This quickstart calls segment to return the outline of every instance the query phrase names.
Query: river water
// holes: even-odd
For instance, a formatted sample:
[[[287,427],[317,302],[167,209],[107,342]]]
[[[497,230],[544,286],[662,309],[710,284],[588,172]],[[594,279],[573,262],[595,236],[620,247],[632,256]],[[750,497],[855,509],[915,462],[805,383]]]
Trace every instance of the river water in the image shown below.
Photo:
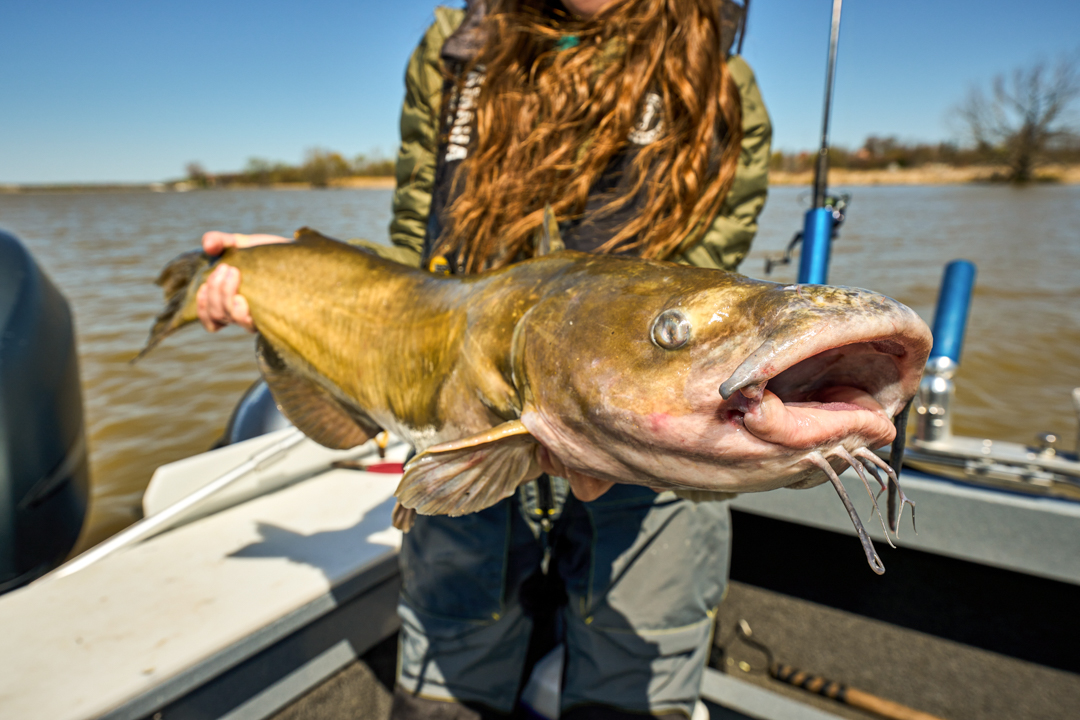
[[[221,433],[233,406],[256,375],[251,336],[232,328],[213,336],[193,327],[170,339],[137,365],[130,364],[163,302],[153,279],[169,258],[196,246],[204,229],[287,234],[306,224],[334,237],[387,238],[391,190],[282,191],[263,190],[178,193],[96,193],[0,195],[0,228],[19,236],[72,304],[77,326],[92,473],[92,508],[80,547],[97,541],[139,518],[141,494],[157,466],[208,449]],[[1030,443],[1038,431],[1057,431],[1071,450],[1077,427],[1069,392],[1080,383],[1080,185],[1018,188],[987,186],[884,187],[853,188],[848,218],[834,247],[829,282],[871,288],[907,303],[931,323],[943,266],[954,258],[967,258],[978,264],[978,278],[957,385],[955,430],[961,434]],[[772,190],[754,249],[741,269],[750,276],[763,277],[763,257],[782,250],[800,224],[809,194],[802,188],[782,187]],[[779,268],[770,279],[793,281],[796,268]]]

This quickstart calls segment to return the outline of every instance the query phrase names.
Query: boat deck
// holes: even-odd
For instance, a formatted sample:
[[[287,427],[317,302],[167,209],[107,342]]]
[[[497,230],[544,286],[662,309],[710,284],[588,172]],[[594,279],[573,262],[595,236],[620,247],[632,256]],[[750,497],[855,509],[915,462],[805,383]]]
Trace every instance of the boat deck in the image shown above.
[[[721,610],[720,628],[731,628],[741,619],[748,620],[757,638],[767,644],[779,660],[949,720],[984,720],[988,718],[1039,718],[1049,720],[1072,720],[1080,703],[1080,675],[986,650],[740,582],[733,582]],[[870,720],[879,716],[805,692],[767,677],[763,653],[720,636],[715,658],[725,674],[708,677],[705,688],[712,720],[843,718],[850,720]],[[393,636],[272,716],[272,720],[349,720],[360,717],[376,720],[389,717],[396,647]],[[749,663],[750,673],[738,669],[741,662]]]
[[[177,701],[207,703],[206,687],[261,653],[275,651],[283,657],[308,654],[321,637],[331,638],[338,628],[319,628],[332,619],[347,630],[344,637],[335,638],[322,662],[327,675],[351,661],[356,655],[347,645],[352,641],[365,650],[396,630],[397,556],[401,534],[389,525],[397,476],[331,469],[308,479],[177,528],[109,556],[83,570],[64,577],[49,575],[0,599],[0,717],[58,720],[104,717],[114,719],[147,717]],[[340,623],[357,595],[381,601],[381,612]],[[287,682],[255,703],[264,708],[284,705],[296,695]],[[216,451],[221,459],[250,454],[259,439]],[[270,692],[277,681],[257,670],[249,680]],[[291,648],[288,641],[301,629],[306,632]]]
[[[53,720],[171,718],[284,719],[386,716],[394,667],[399,534],[389,526],[397,476],[328,468],[341,455],[301,444],[283,464],[261,469],[246,487],[218,500],[217,513],[188,516],[188,523],[123,550],[67,577],[51,575],[0,598],[0,717]],[[744,618],[778,660],[952,720],[992,717],[1072,718],[1080,702],[1080,625],[1073,617],[1080,604],[1080,503],[1020,497],[911,476],[906,484],[919,509],[920,532],[894,550],[877,543],[888,573],[873,575],[830,487],[747,496],[735,500],[732,584],[721,610],[715,661],[727,674],[709,672],[704,690],[714,701],[712,718],[861,718],[870,716],[763,677],[764,656],[744,644],[730,642],[730,628]],[[192,479],[185,493],[274,439],[267,435],[162,469]],[[854,497],[860,481],[844,476]]]

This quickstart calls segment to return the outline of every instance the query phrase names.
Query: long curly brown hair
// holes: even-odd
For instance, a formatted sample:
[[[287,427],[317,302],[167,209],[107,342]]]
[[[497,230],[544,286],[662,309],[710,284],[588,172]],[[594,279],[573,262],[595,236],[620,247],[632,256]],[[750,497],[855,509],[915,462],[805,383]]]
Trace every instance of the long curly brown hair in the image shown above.
[[[647,258],[667,258],[695,242],[716,214],[734,178],[741,143],[741,107],[738,90],[726,65],[721,40],[720,0],[625,0],[611,3],[589,20],[575,19],[545,0],[496,0],[484,22],[485,44],[473,65],[485,73],[476,102],[476,138],[457,178],[465,178],[449,208],[446,229],[437,244],[437,254],[456,253],[468,273],[503,266],[532,254],[532,241],[549,203],[559,221],[581,217],[589,192],[613,159],[628,147],[628,137],[641,116],[646,92],[654,91],[662,98],[663,128],[660,137],[638,150],[623,191],[607,200],[599,215],[614,213],[645,192],[644,206],[598,251],[633,252]],[[577,36],[577,45],[557,50],[560,37]]]

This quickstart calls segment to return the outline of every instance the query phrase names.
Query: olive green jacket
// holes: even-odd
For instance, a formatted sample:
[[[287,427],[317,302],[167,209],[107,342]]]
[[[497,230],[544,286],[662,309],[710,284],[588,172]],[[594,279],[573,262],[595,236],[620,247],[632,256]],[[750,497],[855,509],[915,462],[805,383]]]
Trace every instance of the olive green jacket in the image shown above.
[[[400,120],[401,143],[396,164],[396,189],[393,199],[393,218],[390,228],[392,246],[363,243],[382,256],[412,266],[419,265],[434,184],[443,80],[440,52],[445,41],[460,25],[464,17],[464,10],[437,7],[435,11],[435,20],[412,55],[406,71],[406,92]],[[712,225],[700,241],[675,259],[692,265],[734,270],[747,253],[757,229],[757,218],[765,203],[771,136],[771,124],[752,71],[742,57],[734,56],[727,62],[740,91],[742,103],[743,135],[740,162],[732,187]]]

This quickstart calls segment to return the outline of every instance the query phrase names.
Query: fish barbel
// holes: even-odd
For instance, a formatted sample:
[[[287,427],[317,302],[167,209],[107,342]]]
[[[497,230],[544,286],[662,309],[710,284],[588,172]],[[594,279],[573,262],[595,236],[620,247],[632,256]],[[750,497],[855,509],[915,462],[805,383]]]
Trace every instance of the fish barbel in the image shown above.
[[[395,524],[407,530],[413,513],[462,515],[489,507],[544,470],[556,471],[578,487],[607,489],[609,483],[639,484],[697,499],[833,482],[854,522],[872,569],[884,570],[836,472],[853,466],[870,492],[868,477],[895,490],[896,473],[871,450],[894,440],[894,421],[915,393],[932,341],[927,325],[909,308],[880,294],[853,288],[776,284],[721,271],[632,258],[562,251],[479,275],[445,277],[394,263],[304,228],[293,243],[226,250],[219,260],[241,270],[241,288],[258,331],[257,356],[260,369],[283,414],[312,439],[331,448],[356,447],[383,429],[393,432],[417,448],[396,492]],[[171,262],[159,278],[169,305],[155,323],[144,354],[175,329],[196,320],[196,295],[213,258],[191,252]],[[902,495],[899,511],[888,519],[893,531],[907,498]]]

